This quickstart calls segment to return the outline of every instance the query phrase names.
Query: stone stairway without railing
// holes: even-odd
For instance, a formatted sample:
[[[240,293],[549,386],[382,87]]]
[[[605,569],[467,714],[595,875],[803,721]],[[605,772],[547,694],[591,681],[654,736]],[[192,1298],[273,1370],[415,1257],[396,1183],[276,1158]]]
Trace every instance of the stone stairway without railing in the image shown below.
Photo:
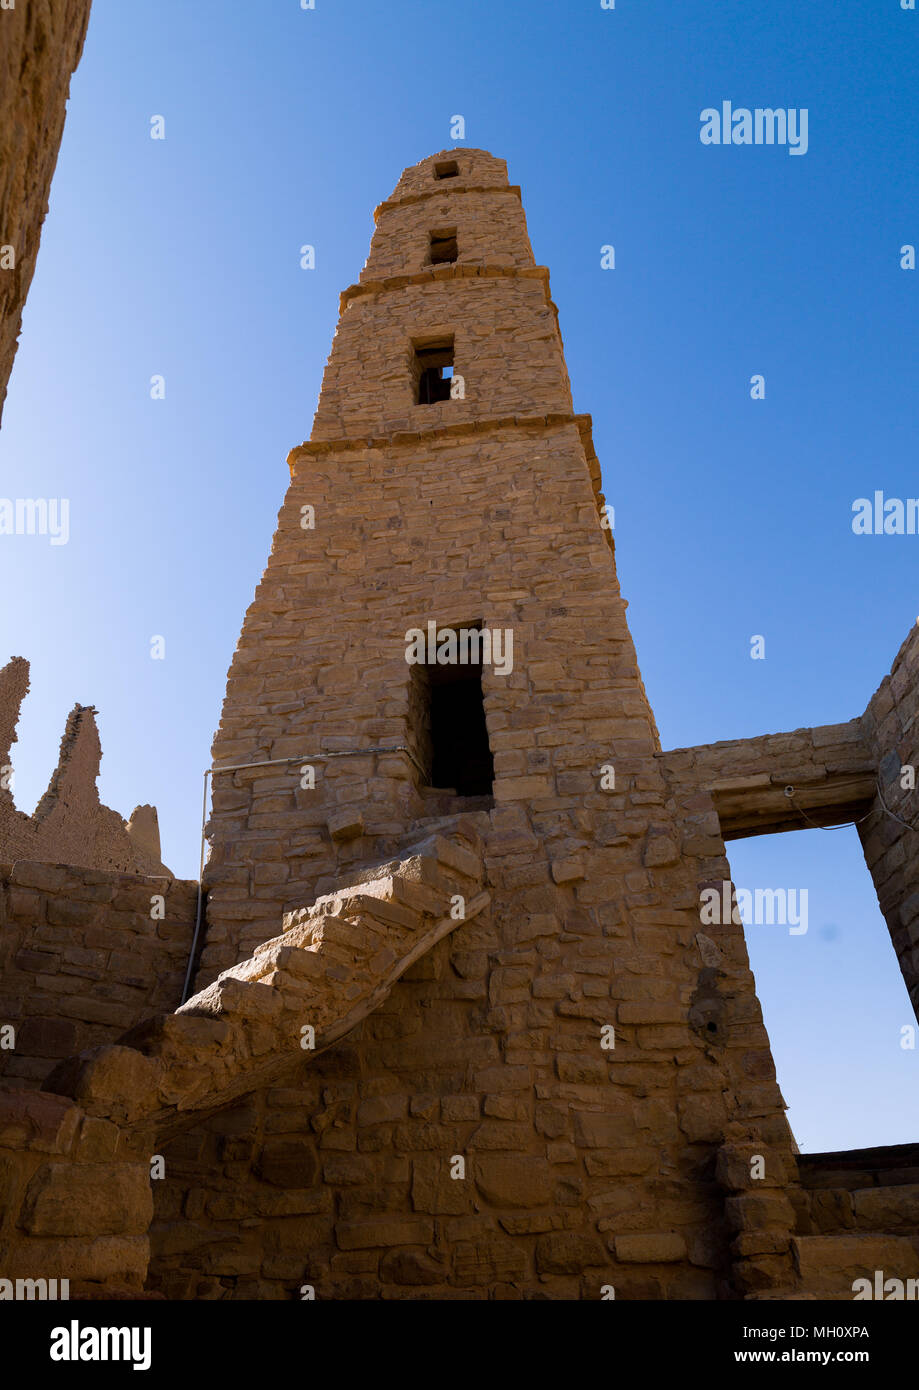
[[[429,835],[396,858],[369,868],[308,906],[284,915],[283,931],[173,1012],[142,1022],[111,1044],[91,1048],[57,1065],[41,1091],[0,1096],[0,1176],[4,1178],[6,1209],[0,1236],[0,1269],[6,1277],[69,1278],[72,1297],[138,1296],[146,1274],[152,1206],[148,1158],[159,1141],[292,1072],[343,1037],[384,1001],[403,973],[447,935],[481,913],[491,900],[484,890],[480,837],[470,822],[457,821],[447,833]]]

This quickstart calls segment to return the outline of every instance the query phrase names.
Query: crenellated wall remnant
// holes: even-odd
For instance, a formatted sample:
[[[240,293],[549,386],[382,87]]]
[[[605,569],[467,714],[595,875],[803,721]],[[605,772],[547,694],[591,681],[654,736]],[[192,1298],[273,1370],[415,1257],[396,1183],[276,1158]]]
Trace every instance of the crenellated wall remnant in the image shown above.
[[[156,809],[151,806],[137,806],[128,821],[101,803],[96,785],[101,759],[101,745],[93,707],[76,704],[67,719],[57,766],[35,812],[30,816],[16,809],[12,787],[12,751],[21,703],[29,689],[29,664],[24,658],[14,657],[0,672],[0,862],[27,861],[71,865],[108,871],[173,877],[161,860]]]

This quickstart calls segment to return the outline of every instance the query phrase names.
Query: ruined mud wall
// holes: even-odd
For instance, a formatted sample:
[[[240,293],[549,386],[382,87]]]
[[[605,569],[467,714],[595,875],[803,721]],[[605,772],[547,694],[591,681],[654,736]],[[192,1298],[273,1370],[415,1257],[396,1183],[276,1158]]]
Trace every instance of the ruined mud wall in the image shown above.
[[[156,808],[148,805],[136,807],[129,821],[101,803],[96,785],[102,757],[94,707],[76,705],[69,715],[61,742],[58,762],[47,789],[31,817],[15,808],[12,751],[21,704],[29,688],[29,664],[23,658],[15,657],[0,669],[0,862],[23,860],[75,865],[107,871],[172,877],[161,861]]]

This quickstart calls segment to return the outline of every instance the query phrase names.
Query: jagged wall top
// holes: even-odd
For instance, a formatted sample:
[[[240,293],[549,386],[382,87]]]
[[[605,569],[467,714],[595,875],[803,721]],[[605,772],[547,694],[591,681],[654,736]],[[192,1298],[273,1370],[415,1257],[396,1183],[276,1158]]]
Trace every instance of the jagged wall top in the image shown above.
[[[101,763],[101,745],[93,707],[76,704],[67,719],[58,760],[47,789],[31,817],[16,809],[12,786],[11,748],[14,742],[21,703],[29,689],[29,663],[16,656],[0,672],[0,862],[28,861],[61,863],[110,871],[170,875],[160,858],[156,809],[149,806],[137,807],[129,822],[100,802],[96,783]]]

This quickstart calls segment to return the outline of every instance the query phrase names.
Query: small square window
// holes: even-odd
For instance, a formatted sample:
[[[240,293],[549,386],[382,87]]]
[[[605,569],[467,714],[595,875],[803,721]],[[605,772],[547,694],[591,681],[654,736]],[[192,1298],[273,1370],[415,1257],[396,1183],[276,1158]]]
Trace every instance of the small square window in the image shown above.
[[[430,232],[429,261],[430,265],[454,263],[458,256],[458,251],[456,227]]]
[[[435,179],[444,179],[458,176],[459,171],[457,161],[453,160],[435,164],[433,171],[433,175]]]

